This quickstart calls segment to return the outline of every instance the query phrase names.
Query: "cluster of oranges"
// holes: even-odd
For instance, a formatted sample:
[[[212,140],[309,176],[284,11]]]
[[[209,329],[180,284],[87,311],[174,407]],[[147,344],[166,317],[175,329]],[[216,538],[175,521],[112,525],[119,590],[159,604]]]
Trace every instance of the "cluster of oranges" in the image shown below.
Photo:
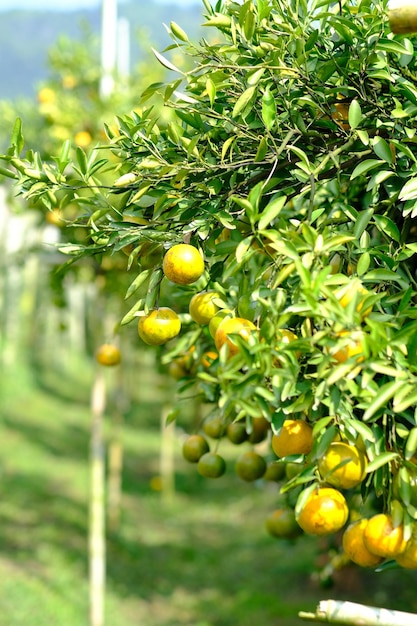
[[[251,482],[262,480],[282,483],[281,492],[287,494],[296,485],[293,501],[288,498],[285,505],[273,511],[266,519],[266,529],[272,536],[292,539],[303,533],[319,536],[341,533],[344,553],[353,562],[364,567],[374,567],[393,559],[404,568],[417,568],[417,529],[406,529],[395,509],[395,499],[390,513],[374,512],[368,517],[361,517],[349,502],[369,475],[366,449],[359,436],[354,442],[338,427],[324,450],[318,454],[315,445],[319,431],[318,425],[311,425],[305,417],[284,420],[278,430],[264,417],[235,421],[215,413],[207,416],[203,421],[199,432],[187,435],[182,448],[183,457],[189,462],[195,464],[200,475],[207,478],[219,478],[226,473],[226,461],[218,450],[220,439],[225,438],[237,446],[247,442],[251,446],[236,457],[233,470],[242,481]],[[214,343],[213,349],[204,353],[199,364],[207,370],[218,360],[221,350],[226,360],[238,354],[243,344],[260,338],[256,325],[249,319],[235,316],[234,311],[226,308],[218,292],[207,290],[192,295],[189,304],[189,315],[195,323],[206,326]],[[165,254],[162,261],[163,274],[171,282],[180,285],[189,285],[197,281],[205,272],[204,258],[196,247],[183,243],[172,246]],[[170,307],[160,307],[139,316],[138,334],[147,345],[160,346],[178,336],[181,330],[181,317]],[[358,366],[364,358],[363,332],[360,327],[354,332],[339,331],[341,341],[330,354],[337,364],[352,359]],[[363,320],[371,310],[367,302],[369,294],[358,280],[349,283],[335,294],[341,307],[354,307]],[[176,379],[190,374],[195,366],[196,350],[194,345],[186,353],[170,362],[170,372]],[[96,356],[101,364],[112,365],[120,362],[120,354],[106,346]],[[289,344],[299,339],[290,329],[280,329],[276,331],[278,341]]]

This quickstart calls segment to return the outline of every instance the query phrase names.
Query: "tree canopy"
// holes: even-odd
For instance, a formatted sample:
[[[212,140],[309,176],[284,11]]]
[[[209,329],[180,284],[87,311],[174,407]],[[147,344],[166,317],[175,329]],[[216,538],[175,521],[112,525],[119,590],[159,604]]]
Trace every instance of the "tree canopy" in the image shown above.
[[[302,470],[282,488],[300,490],[299,510],[322,479],[316,465],[332,441],[339,438],[367,452],[366,476],[358,489],[362,500],[404,522],[408,538],[417,515],[411,494],[416,473],[417,427],[415,406],[417,399],[416,229],[417,169],[416,131],[417,95],[417,38],[391,33],[385,0],[249,0],[242,3],[220,0],[213,6],[204,0],[207,38],[193,43],[179,25],[170,23],[171,47],[154,55],[175,76],[171,82],[148,85],[133,112],[117,118],[117,128],[106,126],[111,148],[99,146],[87,153],[79,146],[72,160],[69,143],[50,161],[32,152],[22,155],[24,146],[20,120],[16,125],[3,174],[14,178],[22,197],[43,202],[48,209],[77,204],[79,209],[74,221],[84,227],[87,239],[60,246],[75,262],[91,254],[102,260],[127,251],[126,273],[132,275],[126,297],[126,311],[118,330],[164,305],[175,309],[183,326],[178,337],[158,350],[164,364],[192,351],[191,366],[178,383],[183,392],[197,383],[200,396],[225,423],[244,420],[250,432],[254,418],[265,417],[277,436],[288,418],[306,420],[312,427],[312,453],[288,455]],[[239,349],[231,359],[224,345],[208,367],[200,359],[215,346],[207,325],[196,324],[187,310],[192,296],[206,289],[215,291],[215,305],[253,323],[254,332],[232,336]],[[166,279],[162,268],[162,253],[182,242],[200,249],[206,263],[203,275],[191,285],[179,286]],[[175,66],[171,52],[184,54],[191,70]],[[163,100],[163,109],[148,102],[157,93]]]

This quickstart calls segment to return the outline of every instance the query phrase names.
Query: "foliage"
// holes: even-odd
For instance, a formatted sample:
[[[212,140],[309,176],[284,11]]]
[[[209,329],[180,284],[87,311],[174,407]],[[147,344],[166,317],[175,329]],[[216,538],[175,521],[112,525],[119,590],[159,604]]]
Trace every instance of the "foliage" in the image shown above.
[[[3,159],[13,167],[20,192],[49,206],[76,202],[81,209],[76,221],[95,235],[91,244],[73,243],[61,249],[77,258],[116,252],[131,245],[127,269],[135,274],[126,296],[132,303],[122,319],[122,327],[160,304],[169,304],[181,314],[183,333],[161,356],[166,363],[194,345],[196,362],[214,344],[208,330],[193,323],[185,309],[193,293],[209,287],[220,294],[220,304],[255,322],[257,329],[248,342],[236,337],[240,353],[228,360],[225,349],[208,369],[197,366],[194,374],[180,384],[184,391],[196,382],[201,396],[225,422],[256,417],[265,416],[277,433],[288,416],[306,419],[313,427],[314,446],[310,455],[292,458],[303,468],[283,489],[305,489],[305,498],[318,483],[317,462],[335,436],[365,447],[368,461],[366,478],[359,489],[363,502],[390,512],[405,525],[408,537],[417,514],[410,495],[417,441],[416,401],[417,361],[415,201],[417,197],[417,159],[414,118],[417,110],[416,39],[390,33],[385,0],[354,0],[340,3],[327,0],[248,0],[242,4],[219,0],[214,8],[206,1],[206,30],[215,30],[218,38],[194,45],[180,26],[171,22],[172,48],[183,52],[195,62],[189,72],[176,67],[166,55],[156,52],[159,62],[178,77],[167,85],[160,82],[147,86],[135,111],[118,119],[118,132],[107,127],[113,153],[97,149],[88,155],[80,147],[71,161],[65,148],[52,162],[43,161],[37,153],[19,157],[24,145],[19,121],[16,125],[11,149]],[[168,248],[185,240],[204,250],[206,276],[190,287],[168,285],[159,266],[138,270],[136,263],[150,243]],[[165,117],[148,102],[156,93],[162,96],[170,115]],[[280,342],[278,329],[289,328],[298,338],[290,343]],[[127,214],[143,220],[139,225],[122,221]],[[109,185],[103,186],[101,176],[105,171]],[[394,494],[394,475],[401,485]]]

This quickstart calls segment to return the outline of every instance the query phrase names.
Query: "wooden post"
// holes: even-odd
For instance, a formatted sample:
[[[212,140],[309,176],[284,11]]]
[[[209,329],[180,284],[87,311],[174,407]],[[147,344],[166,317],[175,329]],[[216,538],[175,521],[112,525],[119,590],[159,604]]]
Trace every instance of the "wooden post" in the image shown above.
[[[326,623],[339,625],[358,626],[415,626],[417,623],[417,615],[383,608],[378,608],[350,602],[346,602],[330,600],[320,602],[315,613],[300,612],[299,617],[306,621]]]
[[[106,399],[106,392],[104,375],[100,368],[97,368],[91,396],[92,424],[90,448],[90,469],[91,475],[89,525],[89,568],[90,590],[90,626],[104,626],[105,580],[106,549],[105,542],[105,457],[103,431],[103,421]]]
[[[100,85],[100,94],[103,99],[108,98],[112,93],[114,89],[114,73],[116,68],[117,50],[117,0],[102,0],[102,14],[101,37],[101,57],[102,75]]]

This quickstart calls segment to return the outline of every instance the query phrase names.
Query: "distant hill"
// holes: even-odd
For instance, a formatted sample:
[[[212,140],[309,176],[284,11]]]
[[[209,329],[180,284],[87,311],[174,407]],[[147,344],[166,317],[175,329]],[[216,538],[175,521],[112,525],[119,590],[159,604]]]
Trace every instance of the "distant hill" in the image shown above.
[[[40,11],[8,11],[0,13],[0,99],[14,99],[35,94],[36,87],[48,75],[48,49],[56,43],[59,36],[63,34],[73,39],[82,39],[83,25],[92,32],[99,33],[101,20],[100,9],[64,12]],[[150,0],[132,0],[119,4],[119,16],[128,18],[131,26],[131,64],[133,65],[139,60],[141,52],[138,43],[140,32],[146,29],[148,38],[154,47],[161,51],[171,41],[163,25],[175,20],[191,37],[198,37],[202,20],[202,4],[181,8],[175,5],[157,4]]]

